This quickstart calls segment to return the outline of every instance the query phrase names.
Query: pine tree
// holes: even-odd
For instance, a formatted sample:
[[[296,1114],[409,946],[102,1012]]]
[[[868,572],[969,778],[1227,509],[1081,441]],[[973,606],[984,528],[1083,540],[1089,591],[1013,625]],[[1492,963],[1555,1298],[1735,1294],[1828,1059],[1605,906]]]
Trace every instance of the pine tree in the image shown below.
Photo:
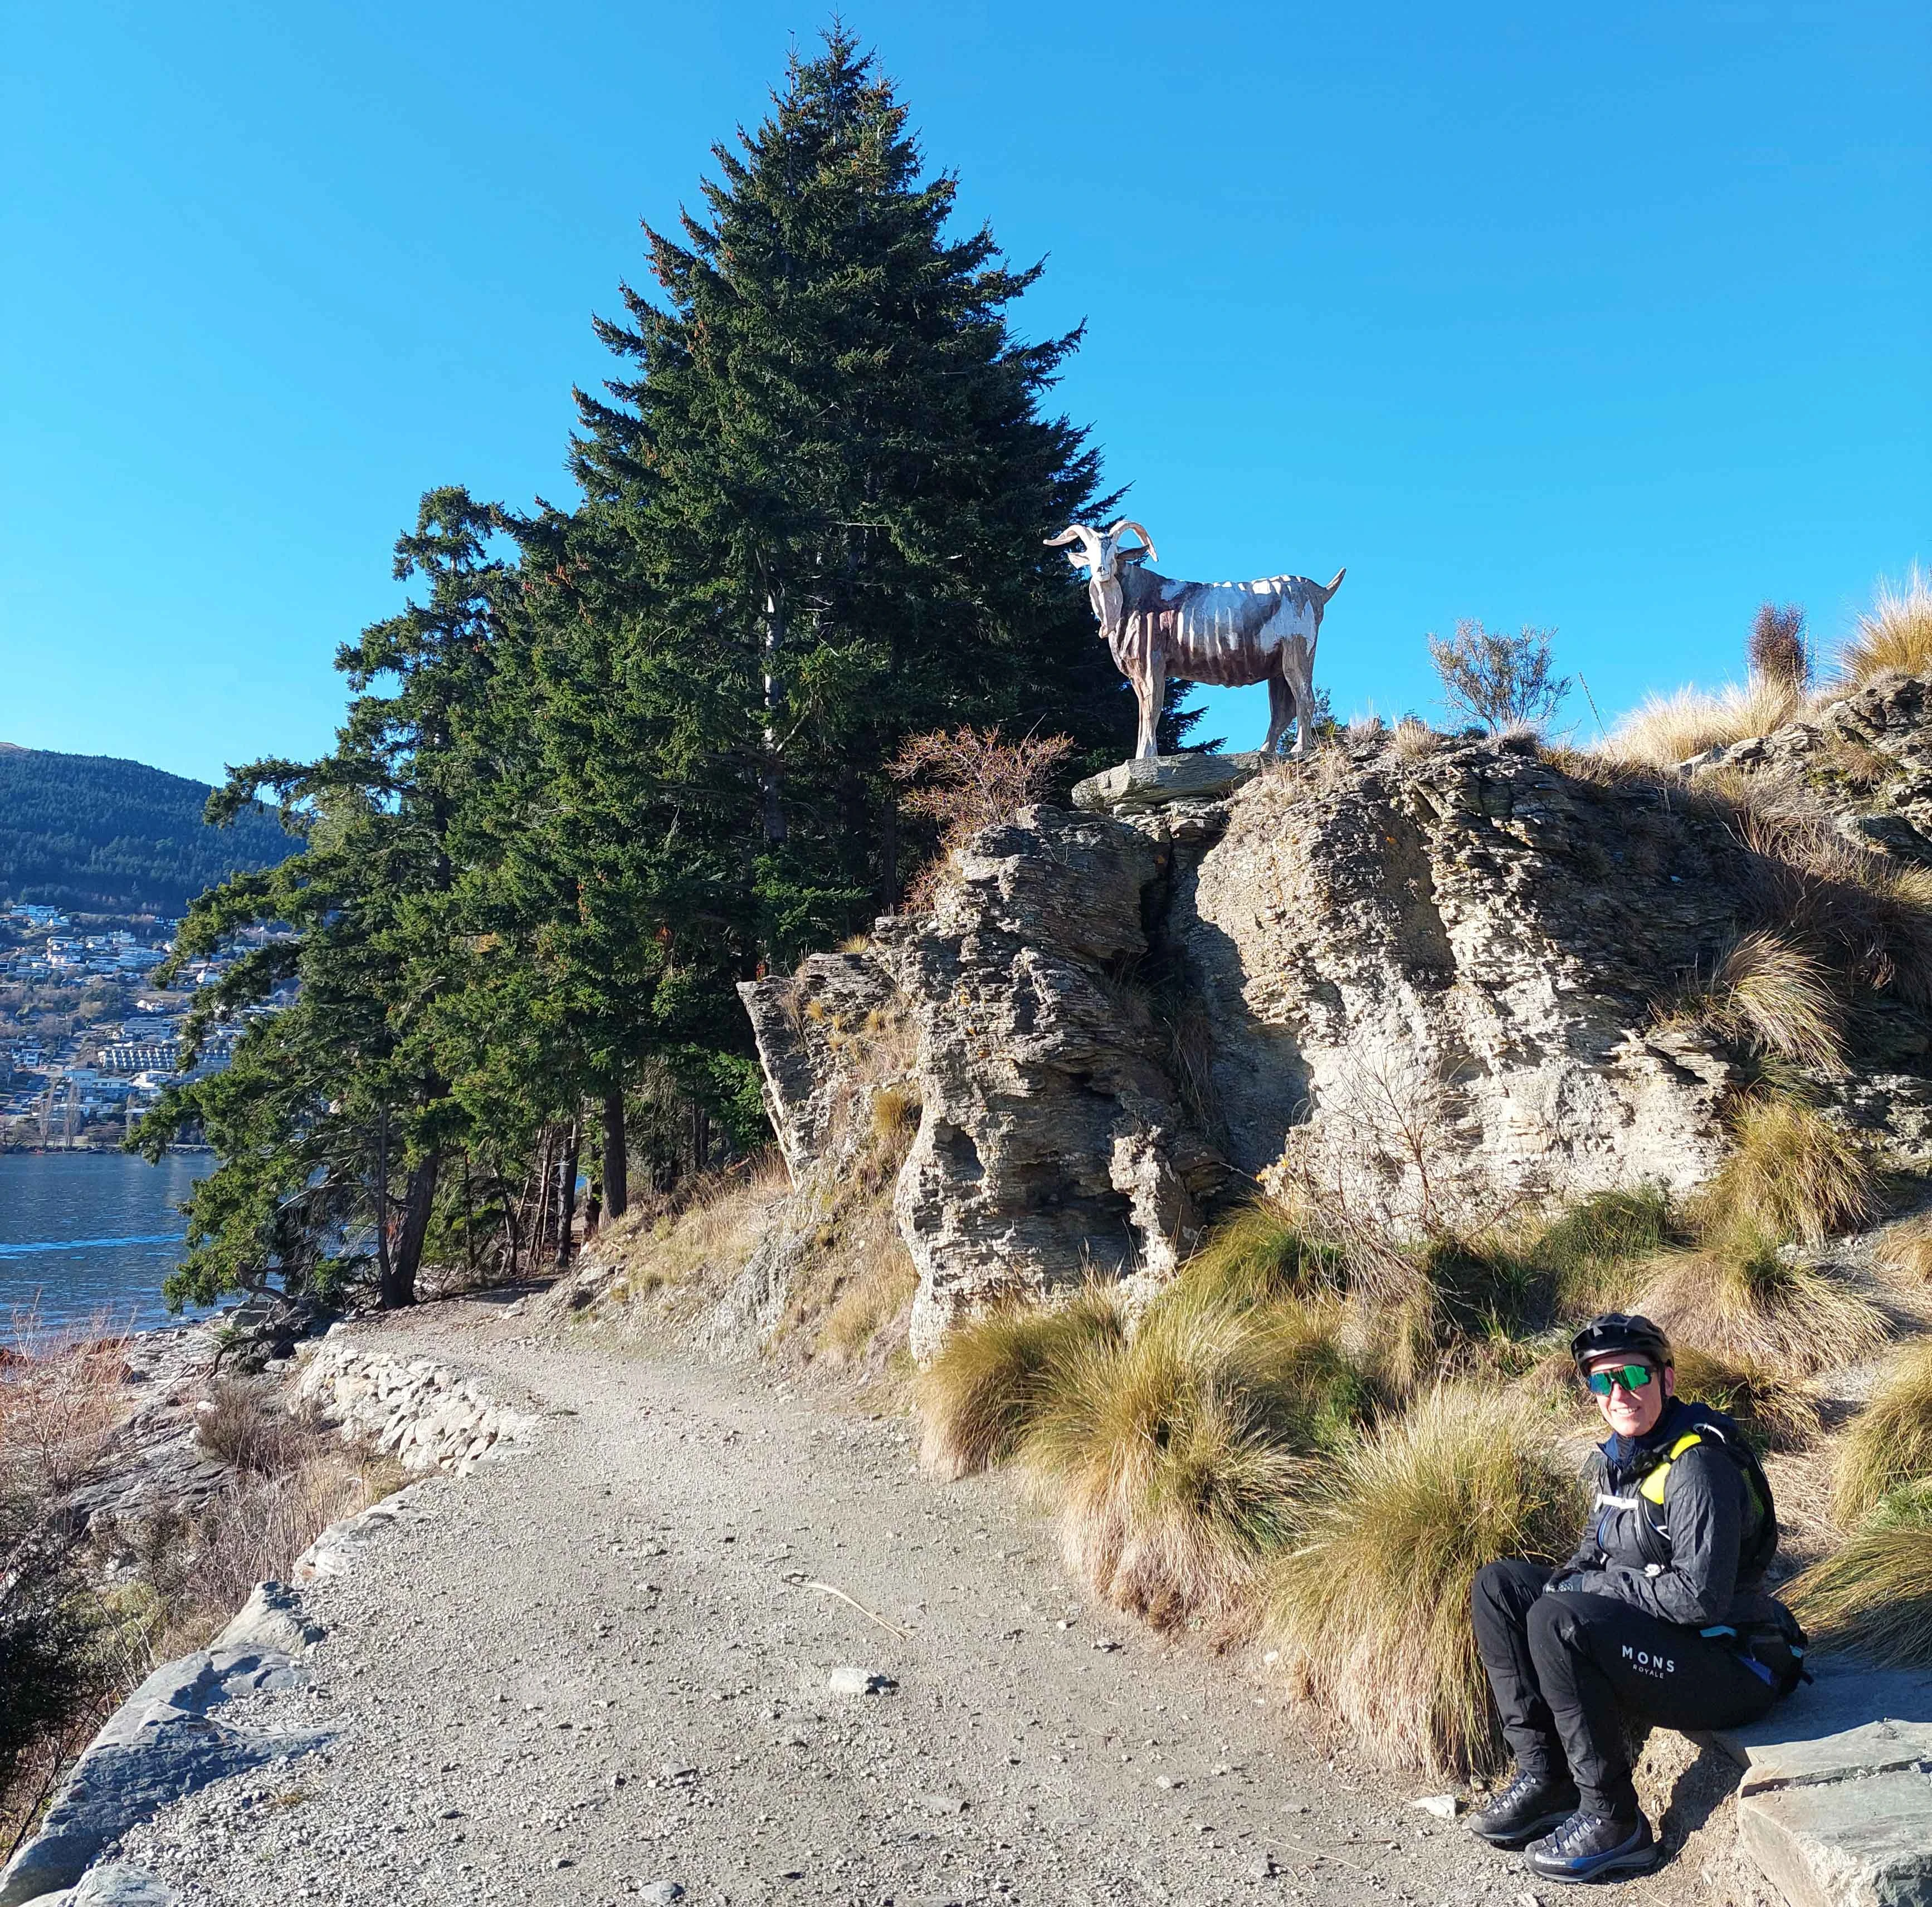
[[[170,1282],[170,1297],[200,1302],[280,1276],[286,1288],[334,1285],[369,1263],[385,1306],[412,1303],[444,1159],[469,1136],[470,1116],[454,1088],[442,1012],[464,984],[464,885],[472,863],[479,797],[503,769],[490,723],[514,571],[488,550],[503,513],[448,488],[424,496],[416,529],[396,544],[395,576],[428,579],[428,599],[369,628],[336,658],[354,694],[333,751],[312,763],[263,760],[236,769],[208,804],[208,820],[221,824],[269,789],[305,850],[274,870],[236,877],[196,899],[178,938],[172,967],[213,951],[244,928],[269,922],[287,930],[244,955],[195,1009],[191,1042],[219,1018],[246,1021],[230,1067],[172,1088],[137,1129],[134,1144],[152,1156],[184,1129],[199,1124],[221,1159],[189,1202],[188,1256]],[[267,1014],[251,1014],[293,982],[295,997]]]
[[[950,174],[925,178],[904,107],[849,33],[834,28],[817,59],[795,57],[770,119],[715,154],[721,175],[704,187],[708,217],[683,217],[681,240],[648,232],[661,304],[625,286],[626,322],[599,322],[598,335],[628,365],[607,402],[583,394],[574,465],[592,513],[606,520],[650,586],[636,626],[646,673],[668,678],[686,700],[692,745],[729,773],[740,859],[734,876],[757,953],[786,961],[898,898],[904,862],[894,787],[884,765],[906,734],[950,723],[1003,724],[1008,734],[1066,732],[1090,755],[1117,760],[1132,732],[1129,703],[1077,587],[1042,538],[1096,505],[1097,457],[1078,429],[1039,408],[1080,334],[1027,344],[1011,335],[1006,312],[1040,274],[1006,268],[988,229],[949,236],[958,188]]]

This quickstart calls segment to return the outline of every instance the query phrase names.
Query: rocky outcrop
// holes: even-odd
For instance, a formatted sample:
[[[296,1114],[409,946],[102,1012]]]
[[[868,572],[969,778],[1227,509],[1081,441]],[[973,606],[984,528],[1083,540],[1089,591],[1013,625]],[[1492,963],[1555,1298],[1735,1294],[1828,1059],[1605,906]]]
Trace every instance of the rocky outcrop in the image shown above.
[[[358,1347],[332,1332],[304,1362],[296,1388],[296,1408],[310,1409],[340,1424],[344,1441],[368,1442],[380,1454],[392,1455],[410,1472],[446,1468],[461,1475],[500,1443],[518,1441],[532,1433],[533,1420],[490,1399],[474,1381],[425,1358],[404,1359]]]
[[[1748,739],[1698,758],[1688,766],[1693,778],[1726,768],[1755,775],[1776,773],[1798,781],[1837,810],[1842,831],[1862,845],[1921,865],[1932,865],[1932,679],[1892,674],[1767,736]]]
[[[296,1596],[278,1584],[265,1583],[208,1648],[158,1668],[111,1717],[85,1752],[34,1836],[0,1873],[0,1907],[43,1900],[76,1885],[103,1851],[161,1807],[215,1780],[315,1751],[330,1738],[315,1731],[269,1732],[230,1726],[211,1712],[238,1696],[299,1687],[308,1677],[302,1659],[322,1632],[303,1615]],[[149,1878],[124,1870],[83,1898],[138,1900]]]
[[[1231,1197],[1296,1184],[1386,1226],[1475,1223],[1525,1203],[1653,1180],[1682,1192],[1707,1177],[1724,1151],[1723,1103],[1738,1076],[1726,1051],[1658,1012],[1672,991],[1710,973],[1743,931],[1780,924],[1784,886],[1721,778],[1708,786],[1506,744],[1402,735],[1344,740],[1306,764],[1237,758],[1128,764],[1076,790],[1076,812],[1035,807],[961,850],[928,915],[883,922],[865,951],[814,958],[793,979],[746,988],[776,1126],[795,1177],[818,1171],[879,1069],[854,1066],[854,1027],[902,1021],[918,1035],[908,1076],[921,1123],[896,1186],[899,1228],[920,1273],[912,1344],[927,1356],[953,1317],[1001,1292],[1052,1293],[1094,1276],[1157,1282]],[[1852,1018],[1870,1049],[1852,1081],[1820,1081],[1843,1117],[1924,1152],[1932,1124],[1924,1029],[1894,1000],[1872,998]],[[1932,789],[1928,685],[1889,684],[1826,712],[1830,746],[1786,733],[1733,768],[1780,775],[1808,750],[1842,777],[1851,743],[1898,767],[1887,786]]]

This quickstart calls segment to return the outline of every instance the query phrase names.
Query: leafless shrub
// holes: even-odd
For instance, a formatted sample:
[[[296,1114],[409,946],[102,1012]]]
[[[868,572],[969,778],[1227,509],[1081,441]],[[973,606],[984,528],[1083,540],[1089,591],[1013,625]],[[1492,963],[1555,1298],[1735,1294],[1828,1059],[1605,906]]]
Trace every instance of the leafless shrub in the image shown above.
[[[329,1441],[323,1428],[308,1419],[292,1417],[280,1405],[274,1386],[244,1379],[218,1380],[196,1414],[196,1438],[203,1449],[236,1471],[274,1480],[294,1471],[318,1454]]]
[[[1479,620],[1460,619],[1454,637],[1445,640],[1430,632],[1426,639],[1432,661],[1442,683],[1444,703],[1452,714],[1480,724],[1492,733],[1522,723],[1538,727],[1552,719],[1570,689],[1570,679],[1553,676],[1552,647],[1556,631],[1525,625],[1516,635],[1487,630]]]
[[[1801,694],[1808,685],[1811,667],[1810,652],[1805,637],[1806,615],[1802,606],[1794,604],[1779,606],[1767,601],[1756,610],[1748,648],[1748,663],[1754,678]]]
[[[909,790],[904,799],[908,810],[938,824],[941,851],[908,891],[908,904],[916,910],[929,903],[933,885],[950,853],[979,830],[1009,820],[1022,808],[1041,800],[1051,787],[1055,772],[1074,749],[1068,736],[1027,736],[1011,742],[1002,740],[998,725],[982,731],[964,724],[953,730],[940,730],[907,738],[887,766],[887,772]]]

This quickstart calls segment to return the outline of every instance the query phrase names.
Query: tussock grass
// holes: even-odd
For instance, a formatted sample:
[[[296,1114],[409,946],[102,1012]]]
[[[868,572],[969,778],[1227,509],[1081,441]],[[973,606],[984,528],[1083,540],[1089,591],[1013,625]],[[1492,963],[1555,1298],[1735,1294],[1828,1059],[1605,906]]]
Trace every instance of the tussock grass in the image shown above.
[[[613,1294],[622,1300],[647,1296],[698,1281],[721,1283],[736,1276],[777,1219],[791,1184],[782,1156],[773,1148],[736,1168],[693,1181],[674,1205],[640,1206],[599,1233],[594,1247],[599,1260],[614,1267]]]
[[[1397,758],[1408,762],[1424,759],[1435,753],[1441,745],[1442,738],[1426,724],[1414,716],[1405,716],[1395,725],[1391,739],[1392,749]]]
[[[924,1424],[920,1461],[927,1474],[951,1481],[1012,1458],[1077,1359],[1094,1349],[1118,1347],[1126,1335],[1120,1309],[1106,1289],[1094,1285],[1055,1308],[1012,1298],[954,1329],[916,1384],[916,1403]]]
[[[1902,1486],[1880,1501],[1868,1519],[1839,1551],[1794,1579],[1783,1591],[1784,1598],[1817,1643],[1856,1652],[1883,1665],[1913,1668],[1932,1667],[1932,1480]]]
[[[836,1288],[818,1332],[815,1349],[836,1367],[854,1363],[862,1357],[879,1333],[908,1310],[918,1285],[918,1273],[899,1234],[889,1204],[881,1204],[848,1247]]]
[[[1912,675],[1932,674],[1932,578],[1915,563],[1902,584],[1880,583],[1870,610],[1864,614],[1838,658],[1838,673],[1844,688],[1860,688],[1882,674],[1894,672]]]
[[[1332,1303],[1232,1305],[1180,1280],[1155,1300],[1129,1341],[1091,1345],[1056,1369],[1044,1406],[1021,1450],[1021,1461],[1036,1491],[1054,1506],[1067,1562],[1102,1599],[1166,1627],[1201,1613],[1228,1616],[1258,1564],[1290,1531],[1306,1456],[1339,1443],[1366,1403],[1366,1384],[1342,1344],[1340,1307]]]
[[[1184,1276],[1190,1291],[1198,1299],[1249,1306],[1340,1288],[1346,1271],[1346,1253],[1340,1245],[1315,1235],[1302,1215],[1264,1198],[1244,1206],[1220,1224],[1188,1264]]]
[[[1932,1218],[1922,1216],[1887,1228],[1880,1238],[1876,1252],[1880,1261],[1915,1283],[1932,1283]]]
[[[1792,1239],[1813,1245],[1870,1222],[1877,1214],[1877,1178],[1867,1148],[1801,1101],[1779,1093],[1745,1098],[1737,1105],[1731,1119],[1736,1146],[1712,1182],[1702,1210],[1706,1236],[1740,1230],[1780,1240]]]
[[[1689,1343],[1738,1366],[1772,1363],[1804,1376],[1869,1355],[1884,1342],[1888,1328],[1883,1312],[1832,1271],[1794,1259],[1766,1234],[1735,1228],[1721,1235],[1715,1248],[1667,1259],[1638,1301],[1640,1309],[1664,1326],[1676,1343]]]
[[[1688,1399],[1704,1402],[1734,1417],[1749,1435],[1774,1449],[1801,1448],[1816,1439],[1822,1426],[1821,1413],[1812,1389],[1782,1367],[1748,1357],[1724,1355],[1686,1345],[1673,1347],[1678,1394]]]
[[[1708,750],[1771,733],[1798,718],[1808,708],[1806,697],[1786,683],[1756,677],[1744,686],[1730,683],[1713,692],[1688,686],[1667,695],[1652,695],[1618,723],[1604,745],[1604,753],[1612,759],[1667,771]]]
[[[1699,1024],[1720,1039],[1747,1052],[1770,1054],[1826,1072],[1840,1071],[1845,1060],[1840,1009],[1821,961],[1780,933],[1760,929],[1742,935],[1725,955],[1707,984],[1682,994],[1665,1015],[1665,1024]]]
[[[1903,1483],[1932,1478],[1932,1339],[1910,1345],[1891,1365],[1865,1410],[1852,1423],[1840,1444],[1832,1470],[1832,1514],[1843,1528],[1855,1525],[1891,1492]]]
[[[1753,857],[1755,875],[1752,910],[1759,923],[1815,954],[1844,988],[1891,991],[1918,1007],[1932,1006],[1932,871],[1899,862],[1847,837],[1839,828],[1836,814],[1799,779],[1724,767],[1699,774],[1688,799],[1720,820]]]
[[[1309,1494],[1294,1545],[1268,1570],[1262,1633],[1277,1648],[1292,1693],[1340,1714],[1371,1750],[1396,1765],[1463,1775],[1495,1765],[1496,1744],[1490,1700],[1472,1632],[1469,1595],[1478,1569],[1505,1556],[1558,1558],[1568,1552],[1584,1510],[1580,1486],[1553,1456],[1545,1418],[1516,1400],[1468,1387],[1443,1387],[1420,1398],[1407,1413],[1328,1459],[1318,1492]]]
[[[1562,1316],[1581,1318],[1618,1307],[1634,1290],[1635,1267],[1666,1248],[1674,1236],[1676,1222],[1668,1193],[1659,1185],[1592,1194],[1576,1201],[1544,1227],[1528,1249],[1534,1261],[1546,1269],[1553,1282],[1555,1309]]]

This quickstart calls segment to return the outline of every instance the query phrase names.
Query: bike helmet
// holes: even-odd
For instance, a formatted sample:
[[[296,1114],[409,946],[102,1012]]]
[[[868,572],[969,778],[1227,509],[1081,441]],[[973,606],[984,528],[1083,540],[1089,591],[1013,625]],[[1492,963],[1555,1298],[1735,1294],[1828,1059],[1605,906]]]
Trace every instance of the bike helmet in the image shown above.
[[[1572,1357],[1580,1372],[1602,1358],[1630,1354],[1660,1369],[1672,1363],[1672,1351],[1666,1333],[1643,1315],[1610,1313],[1594,1318],[1574,1336],[1571,1345]]]

